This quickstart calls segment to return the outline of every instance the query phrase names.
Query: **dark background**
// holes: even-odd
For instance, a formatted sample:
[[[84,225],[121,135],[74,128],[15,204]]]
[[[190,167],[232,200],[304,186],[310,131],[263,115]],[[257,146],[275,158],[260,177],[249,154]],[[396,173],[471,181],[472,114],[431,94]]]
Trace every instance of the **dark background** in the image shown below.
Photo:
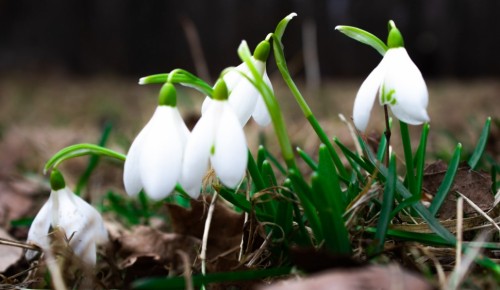
[[[197,0],[170,1],[132,0],[66,0],[48,1],[0,0],[0,75],[13,72],[35,74],[57,72],[81,76],[100,74],[115,74],[133,77],[168,71],[179,66],[196,73],[182,21],[192,21],[198,32],[202,49],[211,75],[216,76],[222,69],[240,63],[235,50],[243,38],[252,48],[270,32],[282,18],[294,11],[299,14],[290,24],[284,37],[287,58],[297,61],[297,73],[301,74],[302,36],[302,23],[307,19],[314,19],[317,29],[318,57],[322,77],[358,77],[367,75],[381,58],[374,50],[347,38],[333,28],[341,23],[366,29],[385,40],[387,33],[387,21],[393,18],[404,35],[406,47],[414,60],[427,77],[490,77],[500,75],[500,0],[382,0],[378,1],[358,0],[255,0]]]

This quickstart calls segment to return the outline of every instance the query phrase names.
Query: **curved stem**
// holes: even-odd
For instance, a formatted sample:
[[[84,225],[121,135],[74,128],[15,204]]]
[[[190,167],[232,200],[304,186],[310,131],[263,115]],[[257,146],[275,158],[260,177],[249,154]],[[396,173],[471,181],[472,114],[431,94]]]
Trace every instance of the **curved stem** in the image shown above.
[[[282,155],[289,170],[294,169],[299,172],[295,162],[295,158],[291,143],[288,136],[282,112],[274,94],[267,84],[264,81],[262,76],[256,68],[251,58],[251,54],[247,44],[244,40],[238,48],[238,54],[248,67],[253,77],[247,79],[253,83],[256,88],[262,96],[270,115],[275,131],[282,153]]]

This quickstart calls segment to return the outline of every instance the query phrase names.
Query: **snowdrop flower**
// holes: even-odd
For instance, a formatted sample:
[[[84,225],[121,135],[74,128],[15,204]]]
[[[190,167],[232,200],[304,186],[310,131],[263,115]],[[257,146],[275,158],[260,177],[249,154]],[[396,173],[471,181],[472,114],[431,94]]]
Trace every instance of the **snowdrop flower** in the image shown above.
[[[242,73],[252,78],[252,75],[247,65],[244,62],[235,68],[227,72],[223,77],[229,92],[229,103],[239,119],[241,126],[245,125],[251,117],[261,126],[267,126],[271,120],[268,110],[261,95],[251,82],[242,75]],[[268,41],[264,39],[256,48],[252,60],[256,68],[263,77],[264,81],[272,90],[273,88],[266,71],[266,63],[270,49],[270,45]],[[202,108],[203,114],[213,102],[211,98],[207,97],[204,102]]]
[[[45,251],[51,250],[49,234],[50,229],[58,227],[62,229],[69,240],[69,245],[73,250],[76,255],[80,257],[85,264],[92,266],[96,264],[96,243],[102,243],[108,241],[108,236],[101,216],[97,210],[81,198],[73,193],[65,184],[65,182],[60,172],[54,169],[51,174],[50,182],[52,190],[49,199],[43,206],[35,218],[29,230],[27,241],[36,244]],[[36,251],[28,250],[25,255],[28,260],[32,259],[36,256]]]
[[[239,120],[232,107],[227,100],[227,88],[224,81],[221,78],[215,85],[212,102],[193,129],[191,134],[187,142],[184,157],[181,181],[182,187],[188,192],[191,197],[196,198],[199,196],[203,178],[208,168],[209,160],[216,173],[223,184],[229,187],[235,187],[244,177],[247,164],[247,147],[244,132]]]
[[[185,124],[176,106],[176,93],[174,85],[170,83],[166,83],[161,89],[159,99],[159,104],[151,119],[134,140],[129,150],[124,166],[124,184],[126,192],[132,196],[136,196],[143,188],[149,197],[158,200],[166,197],[172,192],[180,178],[185,145],[189,134],[189,130]]]
[[[402,36],[393,21],[389,21],[390,29],[388,40],[388,49],[379,65],[373,70],[361,86],[358,92],[354,103],[353,116],[353,120],[356,128],[363,132],[366,129],[375,98],[378,92],[380,104],[389,106],[396,117],[403,122],[413,125],[418,125],[430,120],[426,110],[428,103],[428,93],[426,85],[421,73],[417,67],[410,58],[403,44]]]

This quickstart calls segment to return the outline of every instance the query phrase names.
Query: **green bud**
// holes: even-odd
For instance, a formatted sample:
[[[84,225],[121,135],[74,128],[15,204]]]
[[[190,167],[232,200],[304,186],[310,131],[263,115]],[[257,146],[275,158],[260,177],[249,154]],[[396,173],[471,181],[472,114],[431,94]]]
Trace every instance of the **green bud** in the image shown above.
[[[50,176],[50,181],[51,189],[56,191],[62,189],[66,187],[65,181],[62,175],[57,169],[53,169]]]
[[[253,55],[255,59],[265,62],[267,61],[270,51],[270,44],[266,39],[258,44],[255,50]]]
[[[175,107],[176,105],[176,100],[177,98],[175,86],[171,83],[167,82],[162,87],[159,94],[158,100],[158,104],[161,106],[168,106]]]
[[[227,100],[228,96],[228,90],[226,84],[222,78],[220,78],[216,83],[213,91],[212,98],[215,100]]]
[[[390,48],[404,47],[404,43],[403,38],[400,31],[399,30],[396,26],[393,20],[390,20],[388,24],[388,28],[389,32],[387,42],[387,46]]]

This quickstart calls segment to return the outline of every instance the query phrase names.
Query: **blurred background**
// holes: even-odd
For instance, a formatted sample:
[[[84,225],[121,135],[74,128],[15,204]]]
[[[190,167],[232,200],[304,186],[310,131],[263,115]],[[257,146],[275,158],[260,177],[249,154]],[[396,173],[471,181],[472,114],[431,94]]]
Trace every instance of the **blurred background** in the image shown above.
[[[487,116],[499,117],[500,111],[500,60],[499,56],[500,0],[382,0],[374,1],[352,0],[217,0],[149,1],[129,0],[50,0],[46,1],[0,0],[0,147],[2,162],[30,170],[39,170],[45,160],[62,147],[77,142],[96,142],[104,124],[112,124],[115,139],[121,140],[119,150],[126,152],[130,141],[148,120],[155,107],[158,86],[139,86],[136,81],[142,76],[184,68],[212,83],[223,68],[240,64],[236,49],[244,38],[252,49],[272,31],[280,20],[293,11],[299,15],[290,22],[283,39],[288,65],[311,107],[330,135],[349,135],[337,115],[342,112],[349,120],[355,95],[362,81],[382,58],[375,50],[350,39],[333,29],[338,25],[352,25],[369,31],[386,41],[388,20],[393,19],[403,34],[407,50],[427,80],[430,93],[429,113],[434,134],[430,136],[431,143],[450,152],[456,141],[473,143]],[[281,80],[271,57],[267,67],[289,124],[291,134],[302,134],[296,137],[298,145],[314,148],[317,144],[316,138],[307,138],[313,132],[300,116],[301,112]],[[197,111],[202,99],[190,90],[178,102],[186,115]],[[369,131],[380,133],[383,129],[381,111],[375,106]],[[436,135],[445,136],[453,142],[431,141]],[[23,156],[16,159],[12,151],[20,151]],[[31,164],[24,159],[37,156]]]
[[[205,64],[211,76],[215,76],[224,68],[238,63],[236,48],[243,38],[253,47],[273,30],[278,21],[291,12],[298,12],[298,17],[292,21],[284,39],[288,57],[296,60],[297,73],[303,72],[303,60],[298,56],[316,54],[321,77],[352,77],[365,76],[380,59],[376,52],[344,37],[333,29],[338,24],[357,26],[370,31],[384,40],[387,34],[387,20],[393,19],[403,33],[409,53],[427,77],[467,77],[498,76],[500,72],[500,57],[496,56],[500,48],[500,40],[497,33],[500,28],[500,0],[381,0],[375,1],[353,0],[260,0],[253,1],[223,0],[204,1],[200,0],[167,1],[111,0],[50,1],[0,0],[0,73],[4,75],[13,72],[44,73],[55,71],[78,75],[88,75],[108,73],[135,77],[182,67],[192,71]],[[203,55],[202,59],[193,59],[193,51]]]

